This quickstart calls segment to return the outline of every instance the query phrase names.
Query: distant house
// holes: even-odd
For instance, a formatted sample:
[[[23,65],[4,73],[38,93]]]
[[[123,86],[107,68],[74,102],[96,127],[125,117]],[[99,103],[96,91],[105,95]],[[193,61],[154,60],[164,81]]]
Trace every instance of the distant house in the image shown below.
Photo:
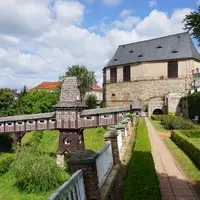
[[[42,83],[38,85],[33,88],[29,89],[28,92],[30,92],[35,89],[40,90],[45,90],[51,92],[53,92],[57,87],[61,86],[61,82],[57,81],[59,82],[42,82]],[[103,99],[103,95],[102,88],[99,86],[95,84],[92,85],[92,90],[85,95],[92,94],[96,95],[98,102],[101,102]]]
[[[30,92],[35,89],[40,90],[45,90],[51,92],[52,92],[58,87],[61,85],[61,82],[42,82],[42,83],[38,85],[33,88],[29,89],[28,92]]]
[[[12,89],[11,91],[15,98],[16,100],[18,98],[18,94],[17,89]]]
[[[100,103],[103,99],[103,92],[101,87],[95,84],[92,85],[92,90],[91,91],[86,93],[86,95],[88,95],[92,94],[96,96],[97,97],[97,101]]]

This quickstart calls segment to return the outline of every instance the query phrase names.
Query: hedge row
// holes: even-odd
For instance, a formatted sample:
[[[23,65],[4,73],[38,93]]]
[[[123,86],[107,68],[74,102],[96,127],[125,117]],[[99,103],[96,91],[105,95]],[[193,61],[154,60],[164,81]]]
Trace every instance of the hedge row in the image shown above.
[[[191,121],[190,120],[186,120],[182,118],[176,116],[166,115],[162,115],[154,116],[154,115],[150,117],[154,120],[161,121],[161,122],[166,129],[169,130],[187,130],[196,129],[200,129],[200,126],[196,125]]]
[[[159,185],[155,170],[154,165],[153,159],[151,153],[151,148],[148,136],[148,133],[144,119],[145,118],[141,118],[139,122],[139,124],[136,130],[136,135],[135,148],[133,148],[132,156],[128,166],[128,175],[123,188],[123,200],[147,200],[145,199],[152,200],[157,200],[161,199],[161,197]]]
[[[0,154],[0,175],[1,175],[7,172],[8,171],[10,166],[14,159],[14,155],[10,153],[4,153]]]
[[[190,138],[196,138],[198,136],[199,138],[200,130],[198,134],[197,130],[196,132],[181,131],[175,130],[176,131],[172,131],[172,133],[171,137],[174,142],[186,153],[189,155],[189,156],[197,166],[200,170],[200,147],[196,145],[190,141]]]

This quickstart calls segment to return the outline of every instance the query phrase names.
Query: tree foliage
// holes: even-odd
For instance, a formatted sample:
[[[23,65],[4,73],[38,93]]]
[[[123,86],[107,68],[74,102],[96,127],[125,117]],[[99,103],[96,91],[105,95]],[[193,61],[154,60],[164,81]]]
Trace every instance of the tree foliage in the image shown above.
[[[11,90],[7,88],[0,88],[0,117],[4,116],[8,116],[13,114],[14,112],[14,107],[15,99],[13,94]]]
[[[70,67],[68,67],[68,69],[64,76],[60,77],[61,81],[64,77],[68,76],[77,77],[80,87],[80,91],[82,99],[83,97],[86,93],[87,92],[91,90],[91,85],[97,83],[96,80],[94,72],[89,72],[87,68],[85,66],[73,65]]]
[[[97,107],[97,99],[96,95],[90,94],[86,96],[86,98],[85,102],[89,109],[93,109]]]
[[[53,93],[44,90],[38,91],[40,90],[34,90],[25,95],[19,100],[21,105],[22,105],[20,113],[21,112],[23,112],[23,114],[27,114],[40,113],[50,112],[54,110],[53,105],[54,105],[58,102],[59,96],[58,91],[56,92],[51,92]]]
[[[198,11],[194,11],[187,15],[186,16],[186,17],[183,22],[185,23],[184,28],[185,30],[190,31],[193,36],[198,40],[199,46],[200,44],[200,8],[199,6]]]

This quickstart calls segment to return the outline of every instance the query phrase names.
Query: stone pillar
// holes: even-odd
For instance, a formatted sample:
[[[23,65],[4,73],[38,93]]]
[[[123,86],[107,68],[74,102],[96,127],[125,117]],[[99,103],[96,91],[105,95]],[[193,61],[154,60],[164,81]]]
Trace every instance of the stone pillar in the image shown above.
[[[123,124],[118,124],[116,127],[117,132],[119,130],[122,132],[122,136],[125,137],[125,128]]]
[[[124,120],[121,122],[125,127],[125,136],[128,136],[128,121]]]
[[[96,159],[98,158],[98,154],[91,150],[85,150],[83,151],[77,152],[73,154],[73,155],[68,161],[70,165],[72,173],[76,172],[78,170],[82,169],[83,171],[84,182],[87,199],[88,200],[100,200],[100,190],[98,186],[98,178],[96,164]]]
[[[108,131],[104,136],[105,141],[110,141],[111,143],[113,156],[113,160],[114,164],[119,164],[120,162],[119,152],[118,148],[117,137],[118,136],[117,131],[116,129],[109,129],[109,133]]]

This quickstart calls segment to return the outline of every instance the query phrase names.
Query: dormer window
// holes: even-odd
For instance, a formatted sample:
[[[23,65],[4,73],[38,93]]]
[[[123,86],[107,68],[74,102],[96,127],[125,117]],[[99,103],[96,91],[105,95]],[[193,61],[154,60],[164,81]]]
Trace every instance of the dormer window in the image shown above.
[[[128,52],[130,53],[134,53],[134,51],[132,50],[130,51]]]
[[[143,55],[141,54],[139,55],[137,56],[139,57],[143,57]]]
[[[159,45],[158,44],[157,49],[161,49],[162,47],[163,46]]]
[[[119,60],[118,59],[114,59],[115,62]]]
[[[178,53],[178,51],[176,50],[172,50],[172,53]]]

